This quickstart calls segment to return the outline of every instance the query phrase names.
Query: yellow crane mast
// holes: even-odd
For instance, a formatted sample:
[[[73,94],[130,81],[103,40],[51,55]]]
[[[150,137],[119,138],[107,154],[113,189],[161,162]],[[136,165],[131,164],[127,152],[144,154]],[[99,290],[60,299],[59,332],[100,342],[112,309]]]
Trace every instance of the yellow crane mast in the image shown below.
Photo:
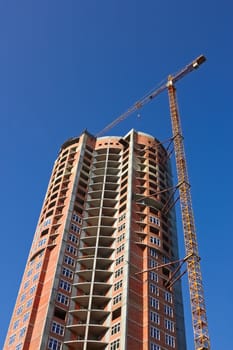
[[[189,285],[191,307],[194,336],[195,350],[210,350],[210,344],[208,332],[208,328],[204,295],[200,265],[200,258],[198,252],[198,247],[193,214],[190,187],[188,176],[182,133],[176,98],[176,91],[173,84],[172,75],[168,79],[168,90],[173,137],[174,147],[176,162],[177,173],[179,184],[180,201],[184,236],[185,247],[187,259],[187,266]]]
[[[187,169],[182,132],[176,97],[175,83],[182,78],[188,73],[198,68],[206,60],[205,56],[201,55],[173,76],[168,76],[168,81],[138,101],[95,136],[101,136],[124,119],[141,108],[157,96],[163,91],[167,89],[169,98],[170,113],[172,126],[173,139],[176,163],[181,208],[182,220],[184,235],[184,241],[186,253],[186,257],[188,276],[193,329],[195,350],[210,350],[210,342],[204,296],[204,291],[200,266],[200,258],[198,252],[198,246],[195,227],[190,188]]]

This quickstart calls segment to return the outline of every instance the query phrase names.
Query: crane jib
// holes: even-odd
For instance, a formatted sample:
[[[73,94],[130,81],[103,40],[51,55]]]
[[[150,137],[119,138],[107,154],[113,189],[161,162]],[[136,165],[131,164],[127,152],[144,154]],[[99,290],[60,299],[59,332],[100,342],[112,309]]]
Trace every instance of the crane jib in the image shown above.
[[[115,119],[103,129],[95,135],[98,137],[104,134],[111,129],[120,122],[125,119],[137,110],[141,108],[157,96],[162,92],[168,88],[169,84],[173,84],[175,83],[182,78],[188,73],[196,69],[203,63],[206,61],[206,57],[204,55],[200,55],[194,60],[189,64],[182,69],[177,73],[173,75],[169,75],[168,78],[168,82],[167,82],[158,88],[153,91],[149,93],[141,99],[139,100],[130,107],[126,112],[122,113],[119,117]]]

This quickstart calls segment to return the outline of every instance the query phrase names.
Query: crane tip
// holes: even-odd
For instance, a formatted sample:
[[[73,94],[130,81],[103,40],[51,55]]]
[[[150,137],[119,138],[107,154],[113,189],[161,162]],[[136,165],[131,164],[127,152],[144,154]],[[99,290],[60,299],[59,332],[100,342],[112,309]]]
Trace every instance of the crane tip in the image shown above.
[[[204,55],[200,55],[200,57],[199,55],[193,63],[193,67],[195,68],[198,68],[200,65],[206,61],[206,57]]]

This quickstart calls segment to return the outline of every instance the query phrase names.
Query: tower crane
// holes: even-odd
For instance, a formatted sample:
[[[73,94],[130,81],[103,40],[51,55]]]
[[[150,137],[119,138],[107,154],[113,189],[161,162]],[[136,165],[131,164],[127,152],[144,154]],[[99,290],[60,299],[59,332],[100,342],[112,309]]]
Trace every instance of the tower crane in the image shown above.
[[[210,350],[210,342],[204,296],[204,292],[200,264],[200,258],[198,252],[198,246],[195,227],[190,188],[187,169],[184,146],[177,101],[175,83],[191,72],[199,67],[206,59],[204,55],[200,55],[194,60],[174,75],[169,75],[167,82],[163,84],[158,88],[149,93],[135,103],[125,112],[108,125],[95,136],[101,136],[116,125],[141,108],[165,90],[168,90],[170,113],[172,127],[172,131],[175,155],[177,174],[179,185],[179,191],[183,229],[184,233],[184,240],[186,256],[191,308],[195,350]]]

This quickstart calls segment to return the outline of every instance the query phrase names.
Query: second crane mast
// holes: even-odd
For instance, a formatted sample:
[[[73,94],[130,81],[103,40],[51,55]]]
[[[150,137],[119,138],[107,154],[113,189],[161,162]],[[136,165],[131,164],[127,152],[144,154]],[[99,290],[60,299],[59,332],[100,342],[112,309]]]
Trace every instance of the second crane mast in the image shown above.
[[[95,136],[100,136],[106,132],[133,113],[141,108],[165,90],[168,89],[170,112],[176,163],[177,173],[179,184],[179,189],[181,208],[182,220],[184,235],[184,241],[187,259],[187,265],[191,308],[195,350],[210,350],[210,341],[209,337],[204,294],[200,264],[200,259],[198,253],[198,247],[193,214],[190,187],[188,176],[182,133],[176,98],[176,92],[174,84],[187,74],[200,66],[206,60],[205,56],[201,55],[173,76],[169,76],[167,82],[151,93],[147,94],[145,97],[138,101],[125,112],[108,125],[100,132]]]

